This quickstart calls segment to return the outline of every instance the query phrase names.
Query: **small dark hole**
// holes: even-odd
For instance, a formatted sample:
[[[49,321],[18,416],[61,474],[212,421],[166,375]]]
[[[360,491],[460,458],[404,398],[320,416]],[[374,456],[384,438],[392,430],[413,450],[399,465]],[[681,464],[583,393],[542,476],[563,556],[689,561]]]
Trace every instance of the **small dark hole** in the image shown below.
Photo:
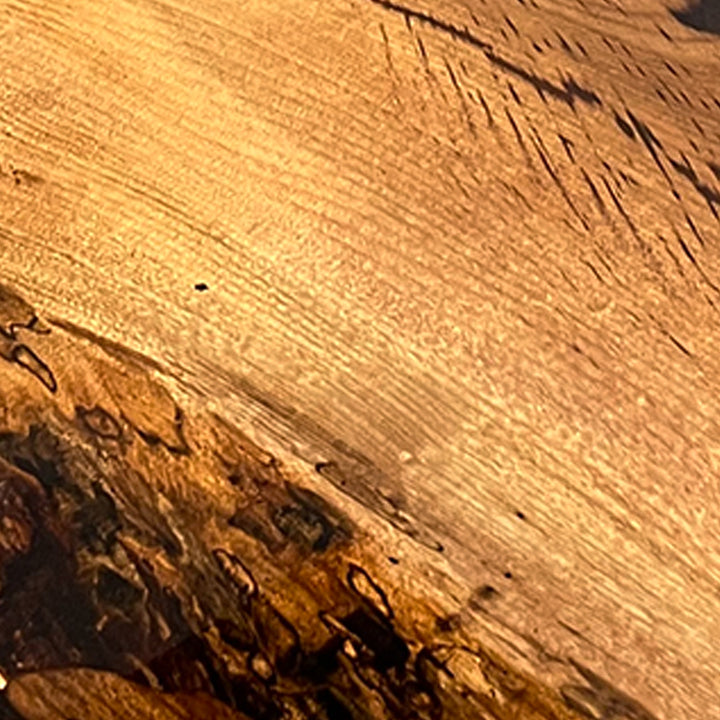
[[[105,567],[101,567],[97,582],[97,591],[101,598],[107,602],[122,609],[129,609],[139,602],[142,597],[142,592],[119,574]]]
[[[399,564],[399,560],[397,558],[390,556],[389,555],[388,559],[390,563],[395,565]]]
[[[459,614],[452,614],[444,617],[437,617],[435,621],[436,628],[442,632],[446,633],[451,632],[457,629],[461,626],[461,619]]]
[[[354,714],[348,708],[339,696],[338,693],[331,688],[321,689],[317,696],[318,700],[321,704],[325,711],[324,715],[330,720],[353,720]]]
[[[504,573],[504,577],[507,579],[512,579],[512,574],[509,570]]]
[[[203,282],[195,284],[194,288],[196,291],[203,292],[208,290],[209,288],[207,284]]]
[[[497,590],[493,587],[487,584],[477,588],[473,591],[469,600],[469,606],[475,610],[483,610],[485,602],[494,599],[498,594]]]
[[[525,515],[523,512],[518,510],[517,512],[516,510],[516,515],[519,519],[524,520],[526,516]]]
[[[395,631],[389,622],[372,609],[369,611],[363,608],[359,608],[339,621],[352,633],[355,634],[372,653],[374,657],[373,664],[377,670],[384,672],[392,668],[400,669],[405,666],[410,656],[410,651],[406,643]]]

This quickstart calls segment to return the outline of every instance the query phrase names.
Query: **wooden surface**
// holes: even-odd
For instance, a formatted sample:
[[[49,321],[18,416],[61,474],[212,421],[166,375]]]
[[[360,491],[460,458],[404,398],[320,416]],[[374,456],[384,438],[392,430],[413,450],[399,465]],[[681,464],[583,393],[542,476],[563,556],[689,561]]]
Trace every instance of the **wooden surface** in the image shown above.
[[[2,0],[3,94],[0,103],[0,262],[3,280],[36,309],[48,333],[7,341],[3,351],[14,378],[0,388],[8,428],[26,378],[37,385],[36,405],[73,417],[75,405],[92,408],[97,390],[73,370],[77,347],[133,350],[188,413],[217,413],[298,473],[299,481],[351,517],[378,580],[411,608],[423,597],[465,636],[588,718],[720,719],[720,495],[718,210],[720,206],[720,39],[711,31],[712,4],[692,10],[656,0],[407,0],[407,4],[378,0],[62,0]],[[115,401],[140,429],[162,394],[143,388]],[[6,336],[33,315],[19,300],[4,302]],[[170,407],[158,452],[175,451]],[[249,543],[240,527],[232,543]]]

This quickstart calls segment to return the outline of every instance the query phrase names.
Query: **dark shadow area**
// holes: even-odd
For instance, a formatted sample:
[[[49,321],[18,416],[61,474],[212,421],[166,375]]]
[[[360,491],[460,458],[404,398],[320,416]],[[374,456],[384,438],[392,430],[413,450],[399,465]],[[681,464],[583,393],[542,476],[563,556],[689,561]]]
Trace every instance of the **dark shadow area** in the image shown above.
[[[685,9],[678,11],[671,11],[672,15],[682,24],[698,31],[720,35],[720,0],[698,0],[690,3]]]
[[[74,426],[63,430],[33,424],[26,434],[0,433],[0,680],[20,682],[26,673],[87,668],[109,672],[159,693],[181,693],[214,699],[251,720],[279,720],[292,717],[319,720],[439,719],[444,711],[439,687],[422,664],[427,660],[443,667],[427,647],[414,654],[393,623],[394,613],[383,590],[361,566],[351,565],[344,583],[337,586],[315,622],[315,634],[301,636],[293,620],[282,613],[260,587],[243,560],[226,550],[209,551],[192,543],[179,520],[174,531],[133,483],[143,483],[119,462],[107,461],[81,443],[79,432],[101,443],[117,443],[127,432],[119,420],[97,410],[81,410]],[[247,464],[234,468],[230,480],[237,493],[239,506],[230,524],[266,546],[268,553],[293,553],[309,565],[331,547],[351,542],[353,529],[348,519],[316,493],[283,480],[275,465],[267,465],[265,474]],[[0,689],[0,720],[26,720],[13,707]],[[171,538],[175,531],[187,540],[181,544]],[[321,583],[323,575],[317,570],[311,581]],[[369,705],[382,714],[369,714]]]

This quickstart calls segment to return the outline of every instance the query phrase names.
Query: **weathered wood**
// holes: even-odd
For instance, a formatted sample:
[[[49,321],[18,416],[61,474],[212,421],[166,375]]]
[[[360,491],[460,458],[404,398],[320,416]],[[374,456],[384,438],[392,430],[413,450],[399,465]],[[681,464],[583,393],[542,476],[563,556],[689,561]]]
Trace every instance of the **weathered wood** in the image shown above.
[[[713,3],[515,0],[247,0],[92,0],[1,2],[5,89],[0,104],[0,264],[9,289],[0,292],[0,414],[4,516],[0,537],[0,668],[10,681],[6,701],[53,684],[48,668],[97,667],[124,694],[158,698],[198,689],[249,717],[351,716],[483,717],[720,718],[720,512],[718,508],[718,205],[720,201],[720,57]]]
[[[199,718],[211,718],[215,720],[243,720],[245,716],[231,710],[226,705],[199,693],[187,694],[165,694],[149,690],[124,680],[117,675],[84,669],[76,670],[53,670],[42,673],[29,673],[10,685],[8,693],[10,701],[29,720],[66,720],[70,718],[82,718],[86,720],[107,720],[145,718],[156,720],[195,720]]]
[[[0,573],[0,673],[8,681],[7,702],[27,720],[73,717],[216,717],[211,700],[200,697],[189,704],[181,693],[197,692],[228,705],[227,717],[397,718],[406,717],[572,718],[559,697],[516,672],[464,632],[460,617],[443,614],[442,597],[417,583],[404,588],[400,573],[385,557],[384,548],[264,449],[214,415],[186,415],[132,355],[122,357],[59,330],[38,336],[34,315],[27,324],[19,320],[27,305],[5,302],[2,320],[16,330],[4,336],[6,362],[0,367],[3,419],[0,429]],[[44,371],[24,363],[14,351],[21,343]],[[122,681],[121,675],[146,684],[147,690]],[[76,668],[101,668],[103,674]],[[51,393],[47,373],[55,379]]]

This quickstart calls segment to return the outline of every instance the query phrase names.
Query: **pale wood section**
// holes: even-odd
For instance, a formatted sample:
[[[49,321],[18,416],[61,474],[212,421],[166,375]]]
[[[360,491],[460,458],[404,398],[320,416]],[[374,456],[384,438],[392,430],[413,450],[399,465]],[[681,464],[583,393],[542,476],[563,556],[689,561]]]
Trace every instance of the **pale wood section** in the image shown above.
[[[323,463],[313,481],[317,490],[372,516],[401,546],[382,549],[412,568],[405,582],[423,587],[431,570],[472,635],[554,689],[579,680],[570,658],[628,694],[662,720],[720,718],[720,526],[719,323],[720,45],[716,36],[683,26],[660,0],[607,1],[279,0],[224,0],[1,2],[4,88],[0,109],[0,259],[3,275],[63,338],[94,333],[153,359],[177,399],[214,410],[275,452],[295,455],[298,468]]]

